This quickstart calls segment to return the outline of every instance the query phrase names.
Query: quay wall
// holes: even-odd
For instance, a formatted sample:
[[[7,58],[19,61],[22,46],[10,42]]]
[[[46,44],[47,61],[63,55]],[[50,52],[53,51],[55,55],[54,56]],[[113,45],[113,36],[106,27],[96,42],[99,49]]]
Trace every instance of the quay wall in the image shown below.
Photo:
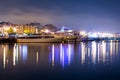
[[[0,38],[0,43],[15,43],[16,41],[16,39],[14,38]]]
[[[53,42],[57,42],[61,43],[59,42],[66,43],[73,43],[80,42],[85,41],[83,42],[90,41],[103,41],[101,40],[110,41],[111,40],[116,41],[120,41],[120,38],[114,39],[106,39],[108,38],[104,39],[88,39],[90,38],[85,39],[71,38],[73,39],[69,38],[65,38],[61,40],[60,39],[56,40],[58,39],[47,39],[49,40],[43,39],[38,39],[40,40],[36,39],[20,39],[20,40],[16,38],[2,38],[4,37],[0,38],[0,43],[10,43],[23,42],[27,42],[25,43],[29,42],[27,43],[31,42],[35,43],[33,42],[44,42],[42,43],[50,42],[55,43]]]

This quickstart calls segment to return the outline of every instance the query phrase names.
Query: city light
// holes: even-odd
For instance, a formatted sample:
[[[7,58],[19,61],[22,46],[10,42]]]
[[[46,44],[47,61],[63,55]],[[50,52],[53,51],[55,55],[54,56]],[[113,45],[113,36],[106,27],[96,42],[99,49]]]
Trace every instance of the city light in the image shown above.
[[[15,28],[13,28],[14,32],[16,32],[18,30]]]
[[[93,32],[89,32],[91,33],[88,33],[88,37],[93,38],[98,38],[98,34]]]
[[[45,33],[49,33],[50,31],[47,29],[44,30]]]
[[[80,31],[81,36],[82,35],[86,35],[87,34],[86,31]]]

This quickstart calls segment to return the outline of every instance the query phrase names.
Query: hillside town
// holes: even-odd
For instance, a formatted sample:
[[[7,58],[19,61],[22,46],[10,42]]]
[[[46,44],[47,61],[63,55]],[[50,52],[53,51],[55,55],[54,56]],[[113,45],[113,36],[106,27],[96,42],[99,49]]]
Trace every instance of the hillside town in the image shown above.
[[[25,34],[36,34],[47,33],[56,32],[60,32],[61,29],[61,33],[62,32],[66,31],[64,32],[72,32],[75,30],[65,29],[64,27],[64,31],[62,26],[60,30],[60,28],[53,26],[55,25],[50,24],[42,25],[39,23],[35,22],[27,24],[23,24],[19,25],[20,24],[15,24],[8,22],[3,22],[5,21],[1,22],[0,23],[0,31],[1,35],[8,36],[10,34],[16,34],[20,35]]]
[[[40,23],[36,22],[31,23],[27,24],[14,24],[9,22],[5,22],[4,21],[0,22],[0,37],[3,38],[29,38],[27,37],[31,38],[27,40],[29,40],[36,37],[41,37],[41,35],[44,36],[48,36],[46,37],[53,35],[57,37],[61,37],[63,39],[58,41],[61,42],[61,41],[65,41],[69,42],[67,41],[73,42],[85,40],[98,40],[103,39],[101,40],[106,39],[104,40],[108,39],[107,40],[111,39],[114,40],[118,40],[120,36],[120,34],[118,33],[113,34],[109,33],[94,32],[80,31],[73,30],[68,28],[64,26],[63,26],[59,28],[55,26],[52,24],[41,25]],[[26,39],[25,41],[27,41]],[[37,42],[39,42],[38,40]]]

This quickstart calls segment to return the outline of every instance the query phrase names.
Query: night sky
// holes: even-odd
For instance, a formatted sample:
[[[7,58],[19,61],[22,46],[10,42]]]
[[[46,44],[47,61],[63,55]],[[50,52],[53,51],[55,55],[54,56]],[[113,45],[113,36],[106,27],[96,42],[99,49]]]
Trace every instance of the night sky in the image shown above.
[[[59,27],[64,26],[65,26],[71,29],[80,30],[94,31],[107,32],[120,32],[120,0],[0,0],[0,20],[3,21],[8,21],[14,23],[23,24],[32,22],[37,21],[35,22],[40,22],[42,25],[47,24],[52,24]]]

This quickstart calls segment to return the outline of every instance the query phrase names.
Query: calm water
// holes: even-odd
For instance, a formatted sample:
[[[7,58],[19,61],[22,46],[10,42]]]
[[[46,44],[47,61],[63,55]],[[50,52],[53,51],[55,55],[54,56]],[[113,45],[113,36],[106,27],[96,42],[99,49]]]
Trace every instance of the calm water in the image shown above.
[[[48,43],[29,43],[5,44],[1,44],[0,47],[0,80],[7,80],[5,79],[12,80],[19,80],[17,79],[23,80],[27,80],[31,79],[35,80],[37,79],[46,80],[53,80],[51,79],[58,80],[78,80],[82,79],[104,80],[111,79],[115,80],[116,79],[120,79],[120,44],[117,40],[116,42],[112,41],[102,41],[98,42],[92,41],[94,42],[83,42],[75,44],[62,44],[54,43],[56,44]]]

